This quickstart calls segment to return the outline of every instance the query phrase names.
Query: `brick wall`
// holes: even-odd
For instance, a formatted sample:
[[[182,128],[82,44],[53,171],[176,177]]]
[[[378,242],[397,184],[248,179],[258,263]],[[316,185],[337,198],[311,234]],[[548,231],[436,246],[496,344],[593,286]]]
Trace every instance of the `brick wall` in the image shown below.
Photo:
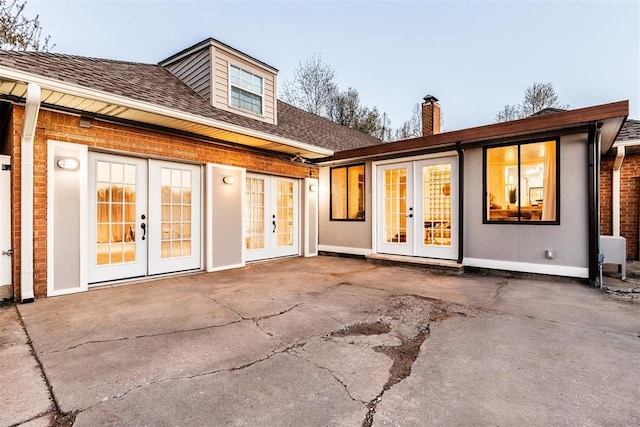
[[[626,154],[620,172],[620,235],[626,238],[628,259],[639,260],[639,243],[638,239],[640,215],[640,153]],[[600,182],[601,224],[601,231],[603,235],[612,235],[613,220],[612,203],[612,178],[614,157],[608,156],[603,158],[601,165]]]
[[[238,148],[221,146],[208,142],[120,125],[95,121],[91,121],[91,128],[79,128],[79,117],[45,110],[40,110],[34,145],[34,292],[36,297],[46,296],[47,255],[46,251],[47,225],[47,141],[52,140],[80,144],[124,154],[130,153],[138,156],[149,157],[156,157],[202,163],[214,163],[242,167],[251,171],[297,178],[318,177],[318,168],[293,163],[278,156],[252,152]],[[20,299],[20,167],[21,160],[20,141],[23,123],[24,107],[14,106],[10,130],[13,140],[12,159],[12,240],[14,249],[13,270],[14,295],[16,300]],[[283,154],[283,158],[291,157]]]

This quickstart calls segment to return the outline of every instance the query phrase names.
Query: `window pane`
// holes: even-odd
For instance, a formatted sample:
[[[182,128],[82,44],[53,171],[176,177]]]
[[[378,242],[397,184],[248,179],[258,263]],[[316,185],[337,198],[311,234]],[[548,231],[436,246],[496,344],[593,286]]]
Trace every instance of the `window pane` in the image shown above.
[[[230,70],[231,93],[230,100],[232,106],[244,109],[258,114],[262,114],[262,105],[263,83],[263,78],[235,66],[231,65]]]
[[[349,185],[348,194],[348,219],[364,219],[364,212],[365,208],[364,201],[364,165],[349,167],[348,170],[348,181]]]
[[[487,173],[486,177],[488,221],[516,221],[521,222],[544,221],[556,221],[557,196],[556,191],[556,176],[557,172],[556,157],[556,140],[492,148],[486,149]]]
[[[331,218],[334,219],[347,219],[347,203],[346,196],[347,189],[346,185],[347,179],[347,170],[346,166],[341,168],[335,168],[331,170],[331,211],[332,209]]]

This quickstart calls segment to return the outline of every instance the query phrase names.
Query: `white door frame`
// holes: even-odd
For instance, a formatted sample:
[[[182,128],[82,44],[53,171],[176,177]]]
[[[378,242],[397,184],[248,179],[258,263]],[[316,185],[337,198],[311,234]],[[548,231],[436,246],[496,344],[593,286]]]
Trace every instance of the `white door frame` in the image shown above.
[[[438,160],[451,158],[452,170],[452,180],[451,187],[452,203],[456,204],[452,208],[452,244],[456,247],[447,254],[442,254],[433,257],[448,259],[457,259],[458,255],[459,229],[459,216],[460,206],[458,206],[459,198],[458,194],[459,186],[458,153],[455,151],[447,151],[438,153],[377,161],[372,163],[372,204],[374,221],[372,221],[372,253],[395,253],[388,251],[388,248],[380,248],[381,230],[380,224],[382,215],[380,191],[379,187],[383,185],[379,175],[378,169],[383,168],[387,165],[395,165],[410,162],[419,162],[425,160],[435,159],[436,164]],[[412,254],[416,253],[414,248]]]
[[[382,165],[377,168],[377,180],[379,187],[375,190],[378,194],[378,201],[376,222],[378,239],[377,244],[378,252],[401,255],[414,255],[414,231],[415,213],[413,203],[413,162],[400,162],[395,163]],[[387,213],[385,207],[385,201],[383,189],[385,185],[384,177],[384,173],[388,171],[401,171],[405,170],[405,193],[397,195],[395,206],[390,206],[396,214],[399,222],[398,226],[392,230],[391,238],[395,241],[389,242],[385,241],[384,235],[385,231],[385,223],[384,218]]]
[[[263,248],[250,250],[246,249],[246,243],[243,243],[245,255],[245,261],[252,261],[280,257],[298,255],[300,254],[300,211],[299,180],[295,179],[277,176],[246,172],[246,179],[259,179],[263,180],[264,186],[264,213],[263,217],[264,225],[264,244]],[[293,227],[292,235],[293,239],[291,245],[278,246],[278,225],[283,226],[284,219],[278,217],[278,182],[292,183],[293,189],[293,215],[288,225]],[[246,216],[246,220],[250,218],[251,214],[247,209]],[[245,241],[247,235],[243,235],[243,242]],[[246,197],[246,192],[242,197]]]
[[[149,160],[149,184],[148,255],[149,259],[148,268],[148,275],[197,269],[201,268],[201,240],[202,230],[200,217],[201,209],[201,167],[183,163],[155,160]],[[189,187],[191,192],[191,202],[185,205],[182,201],[177,201],[177,206],[169,205],[169,214],[173,220],[174,210],[178,211],[179,219],[170,223],[169,227],[184,225],[188,226],[190,255],[184,256],[162,256],[163,232],[168,235],[163,238],[168,245],[176,245],[176,241],[172,241],[174,237],[174,230],[163,230],[162,205],[162,180],[161,175],[163,169],[171,174],[176,172],[180,175],[177,183],[174,176],[170,176],[169,186],[173,188],[179,187],[183,189]],[[179,243],[184,236],[180,235],[188,230],[184,229],[177,230],[178,236],[175,236]],[[190,215],[190,221],[186,222],[183,217],[185,209]],[[187,186],[182,179],[190,179]]]
[[[416,220],[427,217],[423,211],[424,187],[422,184],[422,175],[423,167],[436,165],[451,164],[449,195],[450,199],[450,212],[451,216],[448,227],[444,221],[435,222],[435,228],[431,230],[433,241],[432,245],[425,241],[424,232],[424,228],[421,227],[420,238],[417,238],[418,234],[416,231],[415,252],[416,256],[431,258],[446,259],[457,259],[458,255],[459,211],[458,200],[458,184],[459,180],[458,167],[458,157],[444,157],[424,160],[414,162],[415,190],[414,194],[415,200]],[[450,245],[437,244],[439,239],[449,234]]]
[[[88,156],[89,165],[88,170],[88,260],[88,280],[90,284],[130,278],[146,276],[148,260],[147,254],[148,202],[147,188],[148,172],[148,163],[146,159],[94,152],[90,152]],[[98,254],[97,247],[97,195],[97,161],[110,162],[116,164],[124,164],[136,167],[135,184],[135,229],[126,232],[132,233],[135,244],[135,262],[125,262],[113,265],[97,265],[97,258]]]
[[[11,156],[0,155],[0,165],[4,168],[0,170],[0,250],[2,251],[0,257],[0,286],[12,286],[12,255],[11,224],[11,213],[12,209],[11,202]],[[4,165],[9,165],[6,169]],[[2,295],[0,294],[0,300]]]

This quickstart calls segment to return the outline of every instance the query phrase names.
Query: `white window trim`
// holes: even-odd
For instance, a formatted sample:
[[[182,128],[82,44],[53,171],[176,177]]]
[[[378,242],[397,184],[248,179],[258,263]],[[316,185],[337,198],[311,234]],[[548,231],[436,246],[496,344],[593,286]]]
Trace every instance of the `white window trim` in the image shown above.
[[[265,118],[265,77],[252,71],[247,70],[239,65],[233,64],[230,61],[228,64],[227,76],[228,86],[228,104],[229,108],[260,117]],[[261,100],[261,113],[259,114],[249,110],[239,107],[233,106],[231,97],[233,92],[231,90],[232,86],[257,96],[260,96]],[[262,81],[262,89],[261,93],[257,93],[248,89],[238,86],[231,84],[231,68],[234,67],[260,78]]]

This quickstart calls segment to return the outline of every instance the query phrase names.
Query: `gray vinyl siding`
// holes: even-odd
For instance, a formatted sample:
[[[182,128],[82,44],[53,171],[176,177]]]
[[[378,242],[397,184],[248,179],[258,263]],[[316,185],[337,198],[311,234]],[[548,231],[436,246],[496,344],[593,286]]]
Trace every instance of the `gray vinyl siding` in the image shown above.
[[[171,64],[166,67],[169,71],[185,83],[198,94],[209,101],[211,101],[211,73],[210,52],[207,47],[184,57],[179,61]]]

